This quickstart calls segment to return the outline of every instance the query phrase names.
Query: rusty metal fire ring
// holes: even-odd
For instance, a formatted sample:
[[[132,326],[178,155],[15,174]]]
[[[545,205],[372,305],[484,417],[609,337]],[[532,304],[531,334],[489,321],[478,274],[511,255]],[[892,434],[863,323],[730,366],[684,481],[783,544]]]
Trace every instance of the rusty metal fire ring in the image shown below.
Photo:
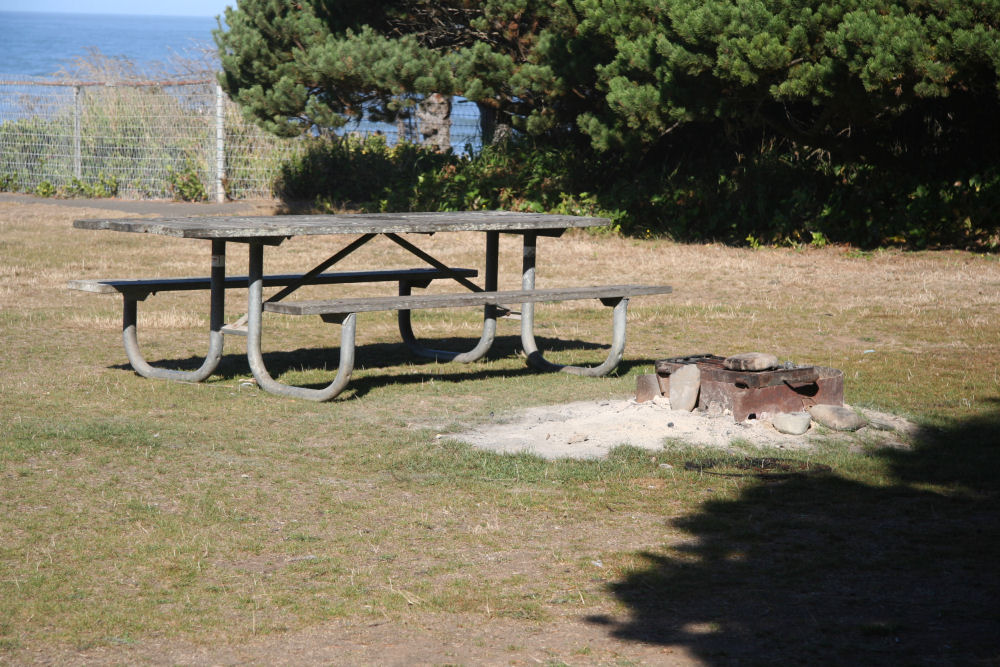
[[[728,458],[704,459],[685,462],[684,466],[685,470],[705,473],[711,475],[731,477],[755,477],[763,479],[775,479],[799,477],[829,473],[833,470],[829,465],[795,459],[766,457],[732,457]]]

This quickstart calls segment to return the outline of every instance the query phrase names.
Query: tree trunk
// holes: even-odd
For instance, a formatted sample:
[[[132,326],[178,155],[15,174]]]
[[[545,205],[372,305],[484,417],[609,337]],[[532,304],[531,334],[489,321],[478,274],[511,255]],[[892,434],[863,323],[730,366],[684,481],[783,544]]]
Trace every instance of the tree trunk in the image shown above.
[[[435,93],[428,96],[418,104],[416,113],[421,141],[424,146],[430,146],[441,152],[451,150],[451,140],[450,135],[452,103],[450,97]]]
[[[480,128],[482,144],[483,146],[503,143],[510,137],[512,129],[510,125],[506,123],[498,122],[500,115],[498,109],[494,106],[481,103],[476,103],[480,114]]]

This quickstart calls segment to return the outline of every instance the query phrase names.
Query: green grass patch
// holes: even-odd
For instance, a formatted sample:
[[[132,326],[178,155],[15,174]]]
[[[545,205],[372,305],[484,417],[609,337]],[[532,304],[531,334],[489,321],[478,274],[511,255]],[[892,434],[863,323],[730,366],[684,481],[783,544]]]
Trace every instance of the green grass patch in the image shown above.
[[[618,376],[595,379],[531,372],[518,355],[517,322],[501,321],[495,354],[474,365],[422,363],[404,353],[391,317],[364,319],[357,371],[344,397],[326,404],[276,398],[250,385],[241,341],[227,341],[221,371],[201,385],[146,380],[128,370],[120,344],[120,302],[65,290],[70,275],[139,274],[162,254],[178,275],[198,273],[205,257],[187,245],[75,232],[69,225],[79,209],[1,206],[0,325],[6,346],[0,361],[0,572],[0,658],[16,662],[78,650],[124,662],[165,645],[232,646],[255,640],[265,649],[327,627],[392,629],[421,627],[448,637],[465,627],[488,655],[609,663],[679,646],[701,660],[868,662],[887,658],[903,663],[987,661],[996,628],[999,404],[996,291],[1000,268],[994,258],[962,253],[854,253],[839,247],[751,250],[571,234],[545,247],[549,281],[608,283],[626,273],[668,273],[676,294],[633,303],[625,361]],[[733,353],[755,348],[844,370],[848,403],[906,415],[920,427],[910,433],[830,435],[815,446],[760,449],[738,440],[712,449],[664,438],[662,451],[617,447],[603,460],[548,460],[524,453],[503,455],[475,449],[453,437],[470,426],[508,419],[521,408],[628,396],[655,359],[700,352]],[[267,355],[284,378],[322,384],[336,362],[335,329],[317,322],[281,323],[274,319]],[[142,304],[144,348],[153,362],[190,367],[204,344],[203,316],[184,317],[187,301],[157,294]],[[587,362],[603,356],[608,317],[579,308],[548,307],[545,340],[572,339],[552,357]],[[473,336],[464,318],[417,321],[426,337],[460,345]],[[293,246],[269,255],[275,271],[298,268],[311,258]],[[481,244],[435,248],[457,265],[477,265]],[[535,637],[572,625],[575,633],[543,655]],[[502,273],[518,275],[519,255]]]

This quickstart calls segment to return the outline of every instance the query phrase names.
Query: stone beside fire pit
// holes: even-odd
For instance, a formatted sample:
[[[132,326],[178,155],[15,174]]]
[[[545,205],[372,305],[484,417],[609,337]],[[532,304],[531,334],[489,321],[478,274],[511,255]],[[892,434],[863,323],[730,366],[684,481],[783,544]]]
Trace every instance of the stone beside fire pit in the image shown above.
[[[754,352],[750,353],[744,353],[728,357],[723,360],[723,368],[735,371],[765,371],[778,368],[779,361],[776,355]]]

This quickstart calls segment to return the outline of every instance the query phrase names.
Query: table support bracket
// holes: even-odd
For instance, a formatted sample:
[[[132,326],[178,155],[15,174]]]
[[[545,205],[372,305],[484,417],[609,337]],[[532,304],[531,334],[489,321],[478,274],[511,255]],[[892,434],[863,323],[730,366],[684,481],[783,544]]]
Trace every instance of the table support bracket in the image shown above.
[[[324,271],[348,256],[374,238],[376,234],[364,234],[318,265],[303,275],[296,281],[288,285],[267,299],[268,303],[279,301],[295,291]],[[223,332],[232,335],[247,336],[247,326],[248,314],[244,314],[235,321],[223,327]]]
[[[434,267],[446,272],[452,270],[449,266],[422,250],[418,247],[394,233],[386,233],[385,236],[408,251],[410,253]],[[481,287],[460,275],[456,274],[451,277],[457,282],[473,292],[479,292],[485,289]],[[488,239],[494,237],[498,237],[497,232],[488,232]],[[489,291],[488,286],[485,290]]]

